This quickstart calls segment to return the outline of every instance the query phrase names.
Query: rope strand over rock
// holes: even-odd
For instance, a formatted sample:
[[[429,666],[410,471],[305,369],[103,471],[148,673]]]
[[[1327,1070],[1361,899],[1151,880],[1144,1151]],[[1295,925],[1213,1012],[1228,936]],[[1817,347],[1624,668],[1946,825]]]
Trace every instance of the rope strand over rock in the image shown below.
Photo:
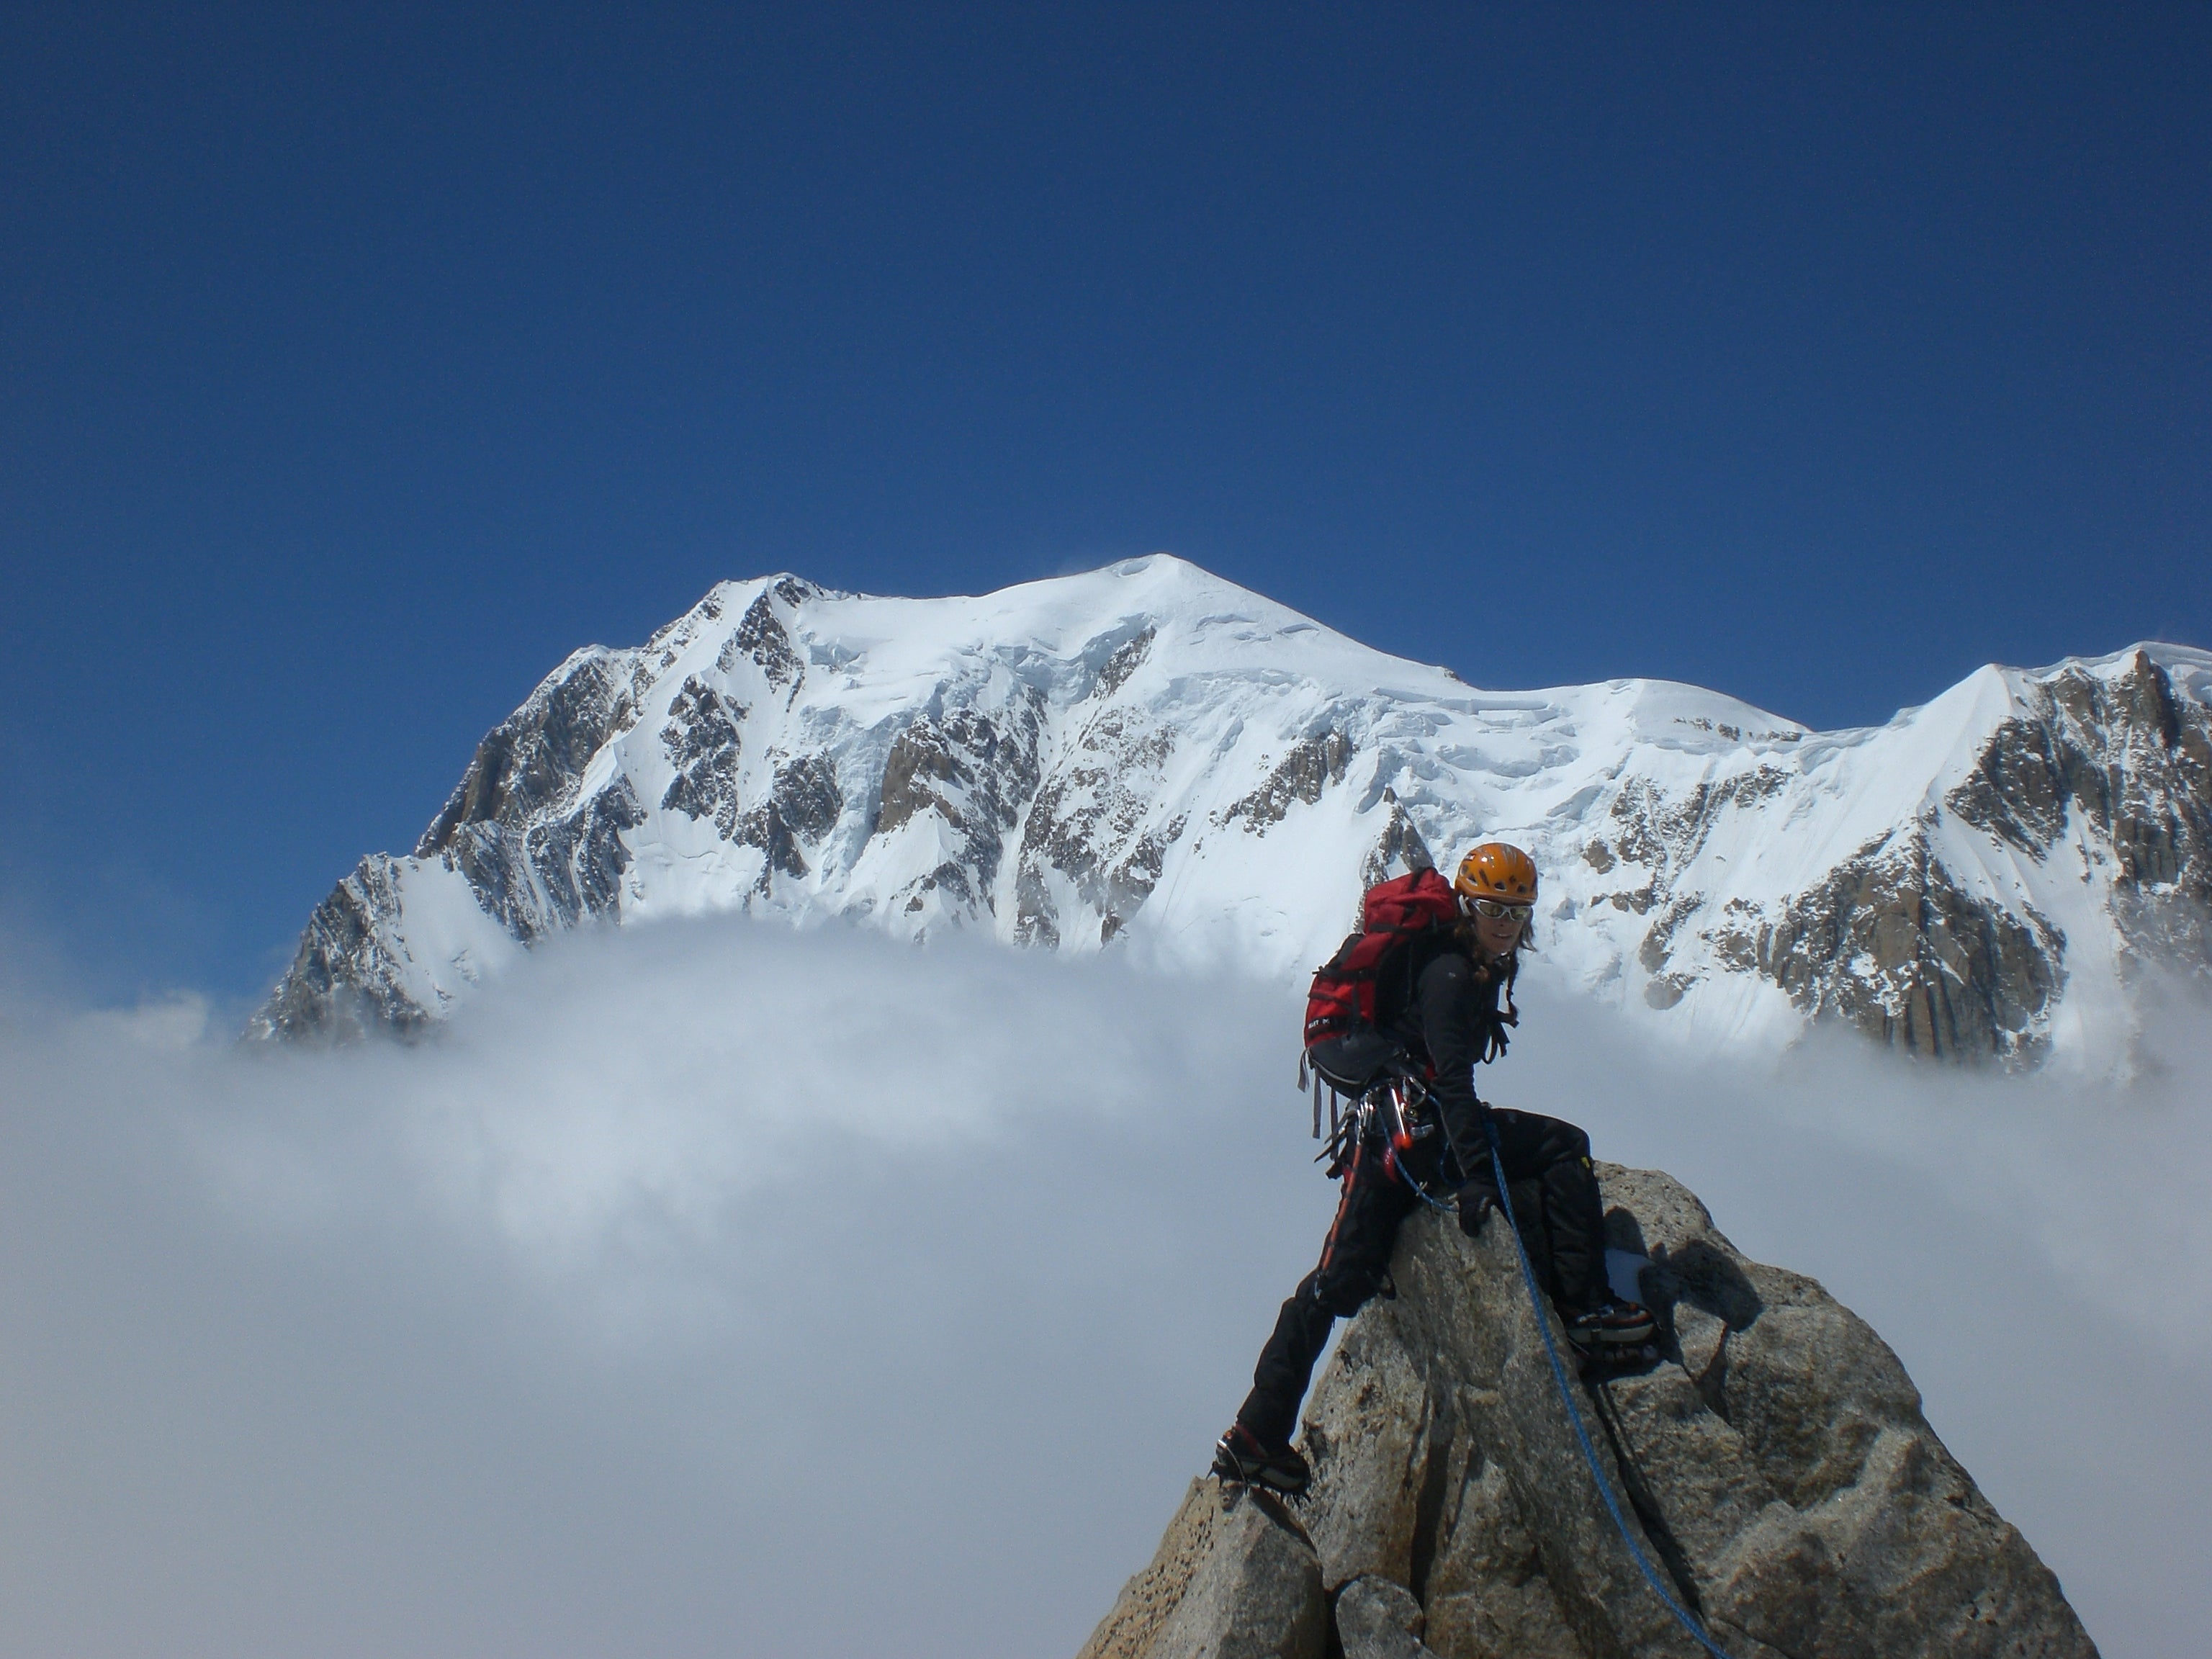
[[[1716,1659],[1732,1659],[1668,1589],[1633,1536],[1604,1473],[1582,1416],[1573,1399],[1571,1387],[1553,1339],[1540,1288],[1514,1213],[1496,1127],[1486,1118],[1492,1161],[1508,1230],[1512,1238],[1533,1312],[1561,1399],[1600,1496],[1622,1540],[1648,1584],[1685,1631]]]

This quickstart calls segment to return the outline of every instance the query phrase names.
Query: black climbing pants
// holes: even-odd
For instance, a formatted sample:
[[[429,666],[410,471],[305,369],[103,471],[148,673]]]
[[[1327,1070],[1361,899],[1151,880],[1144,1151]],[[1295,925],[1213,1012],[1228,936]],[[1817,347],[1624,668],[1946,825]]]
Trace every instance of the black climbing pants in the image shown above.
[[[1335,1318],[1352,1315],[1389,1282],[1389,1267],[1400,1224],[1421,1202],[1407,1176],[1439,1200],[1450,1200],[1458,1173],[1440,1133],[1431,1133],[1403,1155],[1403,1168],[1385,1158],[1383,1142],[1363,1140],[1344,1176],[1340,1203],[1317,1265],[1285,1303],[1255,1367],[1254,1388],[1237,1413],[1237,1420],[1269,1446],[1287,1443],[1296,1428],[1298,1409]],[[1607,1299],[1602,1210],[1585,1133],[1570,1123],[1542,1115],[1498,1109],[1492,1113],[1524,1243],[1545,1289],[1565,1316],[1588,1311]],[[1465,1149],[1478,1190],[1496,1194],[1486,1143]]]

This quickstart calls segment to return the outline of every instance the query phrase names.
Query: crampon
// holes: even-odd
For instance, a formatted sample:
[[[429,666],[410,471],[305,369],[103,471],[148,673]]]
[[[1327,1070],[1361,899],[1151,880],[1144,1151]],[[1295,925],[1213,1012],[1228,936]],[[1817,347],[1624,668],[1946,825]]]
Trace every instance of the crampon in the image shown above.
[[[1218,1440],[1211,1472],[1227,1484],[1251,1486],[1292,1500],[1302,1499],[1310,1484],[1311,1470],[1304,1457],[1292,1447],[1268,1448],[1239,1423]]]

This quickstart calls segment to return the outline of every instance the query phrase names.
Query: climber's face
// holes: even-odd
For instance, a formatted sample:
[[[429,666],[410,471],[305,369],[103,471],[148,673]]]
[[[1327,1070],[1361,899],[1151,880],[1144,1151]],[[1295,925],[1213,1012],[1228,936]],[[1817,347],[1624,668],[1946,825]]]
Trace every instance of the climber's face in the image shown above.
[[[1505,902],[1486,897],[1469,899],[1462,897],[1462,912],[1472,922],[1477,944],[1490,957],[1503,957],[1517,946],[1533,909],[1528,903]]]

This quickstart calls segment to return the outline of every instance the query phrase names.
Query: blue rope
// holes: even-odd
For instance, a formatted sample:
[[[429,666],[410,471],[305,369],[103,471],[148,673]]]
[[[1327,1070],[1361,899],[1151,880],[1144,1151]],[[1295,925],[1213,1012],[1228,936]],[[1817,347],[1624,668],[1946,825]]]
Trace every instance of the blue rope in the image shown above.
[[[1681,1626],[1715,1659],[1732,1658],[1707,1636],[1692,1616],[1669,1593],[1635,1540],[1601,1468],[1595,1449],[1573,1399],[1571,1388],[1554,1345],[1530,1258],[1518,1231],[1495,1123],[1484,1119],[1504,1216],[1512,1237],[1536,1323],[1562,1400],[1599,1493],[1623,1541],[1650,1588]]]
[[[1386,1140],[1385,1145],[1386,1168],[1411,1189],[1422,1202],[1440,1212],[1450,1213],[1453,1206],[1431,1194],[1412,1174]]]

